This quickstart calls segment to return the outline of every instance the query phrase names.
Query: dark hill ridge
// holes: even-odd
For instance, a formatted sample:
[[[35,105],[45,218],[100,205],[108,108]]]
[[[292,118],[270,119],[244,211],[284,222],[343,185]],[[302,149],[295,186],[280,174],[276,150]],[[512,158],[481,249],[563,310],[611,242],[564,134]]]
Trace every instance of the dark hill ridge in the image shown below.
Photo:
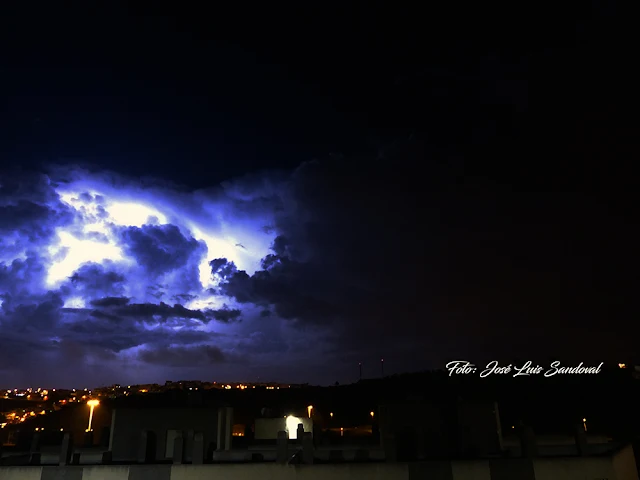
[[[353,384],[338,386],[272,390],[248,389],[186,391],[174,390],[162,393],[135,395],[113,399],[113,407],[141,408],[168,407],[212,407],[228,405],[236,409],[238,421],[262,416],[263,409],[269,410],[273,416],[292,414],[306,415],[306,406],[313,405],[317,418],[325,418],[331,412],[353,424],[369,422],[371,411],[378,412],[378,405],[393,403],[428,403],[451,404],[459,401],[472,402],[497,401],[504,430],[523,422],[530,424],[541,433],[571,432],[575,422],[588,417],[589,432],[616,435],[625,435],[640,428],[640,416],[633,407],[640,398],[640,382],[634,379],[630,369],[605,369],[598,375],[559,375],[547,378],[541,375],[524,377],[492,376],[481,378],[477,376],[449,376],[447,372],[435,371],[398,375],[377,379],[366,379]]]

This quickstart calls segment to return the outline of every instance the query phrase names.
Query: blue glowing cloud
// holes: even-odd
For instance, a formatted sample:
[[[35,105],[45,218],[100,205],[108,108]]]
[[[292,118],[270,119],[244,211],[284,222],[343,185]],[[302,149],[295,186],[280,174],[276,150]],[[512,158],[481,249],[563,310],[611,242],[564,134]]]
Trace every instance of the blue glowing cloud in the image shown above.
[[[221,279],[212,274],[210,263],[215,258],[229,259],[246,271],[256,272],[275,237],[263,227],[273,222],[259,192],[245,192],[231,184],[208,191],[186,192],[159,182],[140,184],[114,174],[94,174],[77,169],[57,169],[48,174],[3,179],[0,189],[0,369],[10,379],[70,383],[90,380],[89,367],[79,368],[79,364],[91,365],[105,381],[119,381],[123,365],[134,366],[141,382],[146,375],[158,381],[165,377],[209,370],[211,364],[226,364],[232,376],[234,367],[246,363],[234,325],[260,317],[248,308],[238,309],[238,303],[217,289]],[[72,358],[78,361],[72,369],[63,366]],[[249,329],[270,328],[264,322]]]
[[[330,382],[351,379],[344,366],[394,350],[410,357],[425,348],[414,327],[416,315],[421,315],[424,296],[401,279],[419,278],[423,270],[417,262],[396,258],[406,241],[419,248],[422,241],[401,214],[409,203],[403,195],[382,195],[388,180],[386,174],[363,190],[363,183],[343,174],[343,166],[311,162],[290,173],[263,173],[231,181],[210,189],[193,192],[167,183],[71,168],[52,168],[47,175],[2,179],[0,192],[0,371],[7,382],[70,385],[121,382],[162,382],[168,379],[198,378],[222,381],[263,379]],[[398,298],[408,314],[397,316]],[[353,184],[361,185],[357,195]]]

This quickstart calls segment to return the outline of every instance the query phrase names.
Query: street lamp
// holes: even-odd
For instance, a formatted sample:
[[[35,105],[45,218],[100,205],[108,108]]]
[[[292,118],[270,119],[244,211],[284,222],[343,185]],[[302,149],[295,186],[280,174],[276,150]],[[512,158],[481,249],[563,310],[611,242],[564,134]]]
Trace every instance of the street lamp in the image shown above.
[[[370,415],[373,419],[374,416],[374,413],[375,412],[371,411],[370,414]]]
[[[93,429],[91,429],[94,410],[94,408],[100,404],[99,400],[90,400],[86,403],[90,408],[89,421],[88,425],[87,432],[89,432]]]
[[[307,407],[308,413],[309,418],[311,418],[312,410],[313,410],[313,406],[310,405]]]

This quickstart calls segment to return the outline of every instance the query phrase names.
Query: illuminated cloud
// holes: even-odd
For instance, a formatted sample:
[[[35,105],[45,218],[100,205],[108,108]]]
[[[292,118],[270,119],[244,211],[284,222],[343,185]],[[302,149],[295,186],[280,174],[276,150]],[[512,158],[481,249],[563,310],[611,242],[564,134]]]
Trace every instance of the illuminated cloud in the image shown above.
[[[58,231],[58,241],[47,249],[52,259],[48,271],[46,282],[48,286],[55,286],[65,279],[70,277],[82,266],[88,263],[101,263],[107,260],[118,262],[125,260],[120,247],[112,243],[106,243],[87,239],[83,240],[76,238],[68,232],[62,231]]]
[[[364,294],[343,283],[352,279],[337,263],[347,257],[330,258],[326,234],[315,229],[327,227],[309,222],[324,206],[310,203],[299,193],[312,194],[317,187],[298,189],[305,167],[292,176],[279,173],[255,175],[233,181],[206,191],[187,192],[164,183],[140,182],[111,173],[97,174],[72,168],[53,169],[48,178],[24,179],[2,194],[4,209],[0,215],[0,226],[6,234],[0,241],[4,253],[0,267],[0,286],[3,365],[14,365],[3,372],[12,377],[71,383],[73,379],[93,376],[82,365],[94,365],[104,382],[119,381],[124,372],[138,372],[139,381],[162,380],[168,375],[210,376],[205,365],[222,364],[226,375],[270,377],[285,368],[297,375],[303,374],[301,361],[310,355],[319,359],[336,347],[334,327],[351,319],[352,297]],[[32,179],[38,187],[32,191],[20,186]],[[73,358],[75,370],[60,367]],[[45,372],[35,367],[41,363],[52,367]],[[325,373],[334,377],[336,369]]]
[[[233,180],[211,189],[192,192],[160,182],[127,178],[113,173],[94,173],[72,168],[51,169],[48,177],[7,181],[0,189],[0,253],[0,370],[6,381],[76,385],[80,378],[93,383],[162,382],[168,379],[195,378],[225,381],[261,378],[288,381],[310,381],[327,382],[354,380],[349,364],[378,361],[381,353],[395,362],[397,369],[410,368],[414,358],[428,354],[452,355],[449,343],[429,339],[430,320],[441,306],[435,293],[441,283],[452,280],[438,253],[425,264],[424,233],[416,227],[415,187],[385,194],[393,177],[385,170],[361,179],[358,169],[347,170],[336,161],[307,163],[290,173],[264,173]],[[436,245],[432,235],[433,252],[443,251],[448,240]],[[429,289],[420,284],[429,278]],[[420,219],[431,226],[438,222]]]
[[[51,174],[3,179],[0,189],[0,332],[1,371],[18,380],[35,375],[43,381],[71,382],[83,374],[82,363],[99,364],[106,380],[117,381],[123,365],[136,365],[153,376],[163,376],[163,365],[172,364],[186,368],[237,357],[232,351],[238,343],[225,331],[244,318],[233,300],[216,292],[218,280],[212,276],[209,262],[222,254],[249,271],[256,271],[274,238],[260,229],[269,217],[268,212],[238,210],[238,224],[234,223],[237,199],[221,188],[207,192],[185,192],[160,183],[142,184],[114,174],[92,174],[81,169],[53,169]],[[71,357],[78,359],[75,369],[53,369]],[[52,366],[51,370],[36,369],[39,364]]]

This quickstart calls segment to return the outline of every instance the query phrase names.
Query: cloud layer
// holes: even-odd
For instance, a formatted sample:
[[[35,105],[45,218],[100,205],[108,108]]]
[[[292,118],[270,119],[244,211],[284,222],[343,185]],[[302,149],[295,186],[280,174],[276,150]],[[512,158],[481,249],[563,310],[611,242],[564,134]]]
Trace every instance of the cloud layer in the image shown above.
[[[365,376],[377,375],[382,356],[388,372],[438,366],[457,358],[485,359],[566,355],[587,362],[606,333],[600,332],[576,344],[574,329],[593,330],[592,316],[606,311],[605,296],[587,295],[592,281],[583,258],[604,242],[600,236],[579,235],[590,222],[608,223],[594,207],[589,218],[580,217],[575,198],[555,194],[517,195],[461,179],[454,193],[443,178],[458,171],[443,172],[435,161],[430,171],[409,175],[396,162],[348,163],[333,157],[326,161],[305,163],[292,172],[265,172],[233,180],[205,191],[192,191],[160,181],[132,179],[112,173],[58,167],[43,175],[21,174],[3,178],[0,184],[0,377],[10,382],[70,385],[194,378],[220,381],[270,379],[327,383],[357,379],[357,362],[365,364]]]
[[[78,169],[56,167],[46,175],[21,173],[3,178],[0,187],[0,364],[3,379],[21,384],[35,382],[71,384],[92,381],[122,381],[123,366],[138,381],[212,374],[211,365],[226,365],[229,372],[217,370],[218,375],[233,377],[236,367],[249,362],[236,347],[243,343],[234,329],[239,322],[251,321],[251,309],[240,310],[233,299],[218,292],[218,280],[211,275],[209,262],[220,254],[252,272],[268,253],[274,234],[264,232],[270,220],[266,212],[243,207],[242,189],[230,185],[205,192],[187,192],[160,182],[138,183],[113,173],[92,173]]]

